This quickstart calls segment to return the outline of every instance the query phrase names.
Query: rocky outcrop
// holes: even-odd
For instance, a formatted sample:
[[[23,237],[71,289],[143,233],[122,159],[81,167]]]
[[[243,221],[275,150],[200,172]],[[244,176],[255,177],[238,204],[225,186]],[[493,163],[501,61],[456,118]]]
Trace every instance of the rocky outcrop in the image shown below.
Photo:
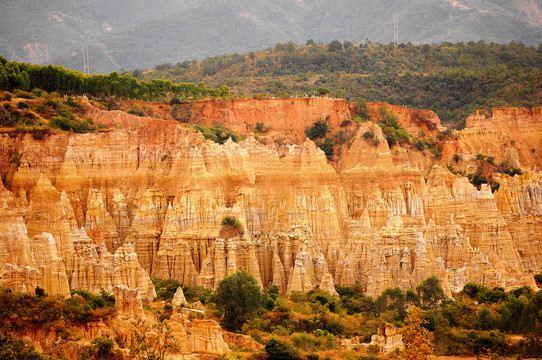
[[[335,128],[339,128],[342,121],[351,117],[349,103],[344,100],[312,97],[310,98],[275,99],[265,99],[257,101],[251,100],[221,101],[203,101],[192,104],[190,108],[191,112],[190,121],[208,126],[214,126],[219,123],[240,133],[253,132],[259,121],[272,130],[289,135],[298,143],[303,142],[306,137],[304,129],[316,121],[328,117],[330,125]]]
[[[178,287],[176,291],[172,300],[172,305],[175,306],[184,306],[187,304],[188,304],[185,297],[183,292],[182,287]]]
[[[195,319],[189,320],[180,313],[174,313],[168,321],[168,325],[171,329],[171,333],[179,347],[178,351],[182,353],[205,353],[222,354],[229,351],[228,345],[224,340],[221,327],[215,320],[203,320]]]
[[[78,238],[75,246],[77,255],[75,259],[70,284],[73,289],[85,289],[96,293],[104,289],[108,291],[113,291],[115,286],[125,286],[131,289],[138,289],[138,297],[151,301],[157,296],[153,285],[147,273],[139,264],[136,252],[133,247],[128,243],[122,246],[113,254],[109,253],[104,245],[94,245],[82,228],[77,234]]]
[[[494,194],[497,207],[502,215],[506,223],[523,266],[533,272],[538,273],[542,271],[542,249],[540,245],[542,241],[542,173],[531,172],[520,176],[517,175],[513,177],[505,175],[501,177],[499,190]]]
[[[540,151],[542,138],[542,107],[535,107],[529,110],[524,108],[506,109],[493,109],[491,118],[477,112],[466,119],[466,128],[460,132],[459,145],[464,158],[474,158],[479,153],[494,157],[496,163],[508,162],[510,166],[526,170],[539,168],[542,163],[542,151]]]
[[[381,354],[388,354],[394,351],[402,351],[404,348],[404,344],[402,340],[402,335],[398,331],[393,324],[382,323],[378,328],[378,333],[372,336],[370,345],[378,345]]]
[[[227,331],[223,331],[223,336],[224,340],[229,346],[234,345],[238,349],[252,349],[256,350],[261,349],[263,345],[254,340],[251,336],[229,332]]]
[[[393,324],[383,323],[378,327],[377,334],[372,335],[370,343],[363,343],[362,338],[358,337],[342,339],[340,341],[341,350],[347,351],[368,352],[371,346],[376,346],[380,354],[386,355],[393,352],[404,350],[405,346],[402,340],[402,336]]]
[[[377,295],[387,287],[411,288],[430,275],[439,276],[448,295],[470,281],[507,288],[535,284],[529,271],[540,271],[540,176],[533,168],[542,165],[533,142],[542,124],[538,109],[495,111],[492,126],[477,117],[446,146],[462,154],[476,154],[487,145],[498,156],[499,141],[491,140],[491,127],[505,127],[516,142],[501,154],[517,160],[526,175],[501,178],[501,189],[493,193],[484,185],[478,191],[465,177],[452,174],[435,159],[407,145],[389,147],[379,127],[373,122],[362,123],[335,163],[328,162],[323,152],[303,136],[304,128],[326,113],[336,128],[350,114],[347,102],[339,100],[310,98],[256,101],[217,101],[194,103],[192,113],[195,120],[210,125],[219,118],[224,125],[250,133],[252,124],[263,122],[294,137],[290,145],[280,145],[267,138],[250,136],[242,142],[213,143],[183,124],[147,118],[137,125],[95,134],[53,134],[39,141],[27,136],[16,141],[0,133],[0,172],[6,176],[11,192],[1,189],[0,234],[1,283],[20,290],[46,286],[49,293],[66,292],[67,286],[99,292],[102,288],[112,291],[117,284],[139,289],[140,297],[151,300],[155,295],[150,277],[176,279],[184,285],[201,285],[214,289],[227,274],[247,269],[262,286],[277,285],[282,292],[307,291],[318,287],[334,294],[334,284],[349,285],[361,283],[369,295]],[[409,132],[437,136],[442,128],[434,113],[388,106]],[[225,216],[236,217],[244,231],[229,233],[220,225]],[[9,155],[16,151],[21,155],[18,164],[9,164]],[[377,122],[380,104],[369,105]],[[118,115],[101,112],[95,118]],[[443,162],[451,155],[443,150]]]
[[[142,303],[141,298],[139,295],[139,289],[131,289],[123,285],[119,285],[114,287],[113,293],[115,297],[115,305],[117,312],[117,316],[122,320],[130,321],[131,320],[143,319],[144,315]]]

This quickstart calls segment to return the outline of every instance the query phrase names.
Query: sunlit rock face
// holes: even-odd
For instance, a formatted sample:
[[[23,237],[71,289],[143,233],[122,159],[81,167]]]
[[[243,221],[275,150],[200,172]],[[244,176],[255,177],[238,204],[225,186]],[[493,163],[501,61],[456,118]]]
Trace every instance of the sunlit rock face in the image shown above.
[[[379,127],[371,122],[363,123],[333,163],[309,140],[299,137],[289,145],[251,136],[237,144],[230,140],[222,145],[205,140],[200,133],[174,122],[99,111],[90,107],[96,122],[111,122],[127,128],[92,134],[55,134],[36,141],[29,135],[16,139],[0,133],[0,171],[6,181],[0,192],[0,285],[30,291],[39,285],[49,293],[69,295],[69,288],[113,291],[117,285],[138,290],[138,297],[152,299],[155,294],[150,278],[173,278],[184,284],[215,288],[225,276],[239,270],[248,270],[262,286],[277,285],[282,292],[307,291],[317,287],[333,293],[335,284],[347,285],[362,284],[369,295],[378,294],[387,287],[411,288],[432,274],[440,278],[448,295],[470,281],[507,288],[535,284],[531,272],[541,271],[542,175],[534,171],[542,161],[529,147],[536,145],[526,134],[538,134],[542,126],[540,110],[498,110],[493,114],[498,127],[514,128],[515,142],[501,152],[498,141],[489,142],[494,132],[479,115],[468,121],[468,127],[446,143],[441,161],[406,145],[389,147]],[[327,114],[335,125],[351,115],[347,102],[332,99],[284,100],[261,102],[204,102],[193,105],[192,118],[211,122],[219,118],[233,129],[263,119],[282,131],[292,124],[292,134]],[[478,190],[464,177],[453,174],[444,166],[454,152],[464,155],[482,153],[516,161],[525,175],[500,178],[501,188],[494,193],[484,185]],[[436,137],[442,127],[434,113],[389,106],[409,133]],[[221,221],[228,215],[240,221],[243,231],[225,231]],[[16,165],[8,161],[15,151],[22,156]],[[382,104],[371,104],[374,114]],[[372,132],[371,142],[363,135]]]

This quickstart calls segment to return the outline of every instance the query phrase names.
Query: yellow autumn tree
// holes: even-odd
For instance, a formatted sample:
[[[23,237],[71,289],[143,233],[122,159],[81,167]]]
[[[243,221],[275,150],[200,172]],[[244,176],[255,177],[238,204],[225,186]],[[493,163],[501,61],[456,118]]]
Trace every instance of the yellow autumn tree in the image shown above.
[[[433,352],[434,345],[431,341],[430,336],[430,332],[421,325],[427,321],[421,319],[421,309],[413,306],[409,309],[409,315],[405,320],[406,325],[401,330],[405,347],[404,355],[406,359],[410,360],[423,359],[427,359],[427,356]]]

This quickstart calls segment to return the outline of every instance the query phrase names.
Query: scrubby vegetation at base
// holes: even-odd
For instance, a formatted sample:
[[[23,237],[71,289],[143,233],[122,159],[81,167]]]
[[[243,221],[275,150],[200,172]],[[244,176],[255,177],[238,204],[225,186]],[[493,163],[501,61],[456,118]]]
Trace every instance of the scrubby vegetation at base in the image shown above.
[[[72,292],[72,297],[65,299],[54,297],[50,297],[45,294],[38,296],[32,294],[13,292],[8,289],[0,289],[0,320],[4,327],[13,330],[23,329],[27,326],[34,324],[48,325],[49,329],[57,325],[64,326],[91,322],[103,319],[113,314],[115,301],[114,297],[110,294],[104,291],[99,295],[95,295],[88,292],[80,290]],[[38,289],[36,293],[43,294]]]
[[[104,290],[98,295],[92,294],[87,291],[73,291],[71,298],[49,297],[42,289],[37,287],[34,294],[14,292],[8,289],[0,288],[0,333],[4,334],[0,338],[0,359],[49,359],[49,357],[36,352],[34,348],[17,339],[31,332],[42,332],[46,335],[54,334],[54,337],[60,338],[58,345],[71,341],[77,341],[80,337],[80,327],[87,327],[89,323],[97,323],[110,318],[115,314],[115,299],[113,295]],[[84,351],[90,354],[99,353],[105,351],[108,344],[103,341],[91,348]],[[59,356],[58,349],[52,348],[47,351],[55,357]]]
[[[336,286],[337,296],[318,289],[304,293],[293,291],[287,296],[280,294],[276,285],[263,290],[248,272],[237,272],[224,279],[219,285],[217,292],[199,287],[182,287],[189,303],[202,303],[193,306],[205,309],[205,313],[191,314],[195,317],[211,319],[221,322],[222,326],[250,336],[259,346],[241,349],[229,344],[234,353],[223,355],[221,359],[307,359],[346,358],[373,359],[382,358],[376,346],[369,347],[366,353],[358,353],[341,347],[341,339],[357,337],[367,344],[382,323],[393,323],[403,335],[406,348],[402,358],[422,359],[425,354],[448,356],[501,356],[534,357],[542,353],[542,292],[525,287],[510,291],[469,283],[454,298],[445,298],[438,277],[429,277],[413,289],[388,288],[381,295],[374,297],[366,296],[363,285]],[[72,297],[66,300],[48,297],[41,289],[36,289],[36,295],[14,293],[3,288],[0,292],[0,322],[3,335],[0,339],[0,354],[11,351],[27,358],[42,359],[35,349],[16,339],[28,329],[44,329],[66,340],[77,339],[77,327],[85,326],[89,322],[104,320],[114,313],[114,299],[106,291],[97,296],[84,291],[74,292]],[[135,358],[153,344],[143,342],[142,329],[151,329],[166,352],[175,348],[167,322],[174,310],[171,300],[179,284],[176,280],[154,279],[159,301],[145,304],[145,308],[157,319],[158,323],[139,323],[136,330],[140,339],[132,344],[130,356],[120,354],[115,348],[115,343],[126,346],[114,339],[98,336],[78,351],[83,357],[91,359]],[[55,354],[48,349],[48,355]]]
[[[367,344],[381,323],[391,323],[400,328],[404,335],[411,338],[416,348],[408,353],[417,359],[423,353],[431,353],[444,356],[479,355],[508,356],[534,356],[542,350],[542,317],[542,293],[525,287],[507,292],[500,288],[491,289],[477,284],[467,284],[462,291],[453,298],[445,298],[439,279],[433,276],[426,279],[414,289],[389,288],[377,297],[366,296],[363,285],[347,286],[336,286],[338,297],[318,289],[305,293],[293,291],[287,296],[280,294],[276,285],[264,290],[258,287],[255,279],[246,273],[240,272],[231,275],[220,284],[218,294],[208,289],[203,302],[208,310],[207,316],[222,322],[224,326],[248,335],[261,344],[261,348],[242,351],[241,355],[253,359],[263,359],[262,348],[267,359],[301,359],[336,358],[348,355],[356,357],[379,358],[378,351],[374,354],[350,353],[340,348],[340,339],[358,337]],[[252,294],[250,303],[242,299],[247,293],[245,286],[249,286]],[[193,293],[198,288],[184,287],[185,294]],[[198,296],[192,296],[189,302],[198,301]],[[510,341],[512,335],[520,340]],[[167,303],[162,311],[169,311]]]
[[[47,358],[41,354],[37,351],[33,345],[28,345],[22,340],[18,339],[14,339],[6,335],[2,335],[0,338],[0,359],[9,360],[43,360]]]

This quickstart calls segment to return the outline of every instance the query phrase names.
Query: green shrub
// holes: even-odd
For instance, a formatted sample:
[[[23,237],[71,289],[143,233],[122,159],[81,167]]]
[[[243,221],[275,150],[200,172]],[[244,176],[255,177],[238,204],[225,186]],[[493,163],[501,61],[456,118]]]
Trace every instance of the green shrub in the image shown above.
[[[17,89],[17,90],[14,91],[15,96],[20,98],[27,99],[34,99],[37,97],[33,93]]]
[[[246,271],[239,271],[228,276],[219,283],[217,294],[217,304],[219,308],[223,313],[222,323],[226,328],[234,330],[240,329],[245,322],[253,317],[260,305],[260,289],[255,278]]]
[[[106,290],[102,289],[100,295],[96,295],[89,292],[85,290],[80,290],[72,291],[72,296],[78,295],[84,298],[89,306],[93,309],[97,309],[107,307],[105,306],[113,307],[115,303],[115,299],[113,295],[107,292]]]
[[[262,122],[257,122],[255,126],[255,130],[260,133],[265,133],[269,131],[269,127],[265,126],[266,125]]]
[[[66,131],[73,131],[74,125],[72,122],[69,118],[60,116],[56,116],[51,119],[50,124],[51,127]]]
[[[443,290],[440,284],[440,280],[435,276],[430,276],[417,286],[416,290],[423,305],[427,307],[436,308],[439,304],[439,303],[445,299],[445,295]]]
[[[478,312],[477,322],[476,323],[476,328],[480,330],[491,330],[495,328],[496,328],[497,322],[488,308],[484,307]]]
[[[22,156],[22,155],[16,152],[15,152],[10,159],[9,164],[17,164],[20,160]]]
[[[474,299],[477,298],[478,292],[481,290],[482,286],[474,283],[468,283],[464,285],[463,289],[463,293],[464,293],[469,296],[469,297]]]
[[[338,309],[338,305],[335,297],[324,291],[317,289],[316,290],[312,290],[307,293],[308,298],[310,302],[314,304],[318,303],[319,304],[328,307],[329,311],[334,312]]]
[[[294,347],[295,347],[302,350],[307,352],[310,351],[315,351],[317,348],[314,335],[307,334],[306,332],[301,332],[303,333],[296,333],[291,335],[291,337]]]
[[[222,219],[221,224],[224,228],[229,229],[234,229],[236,230],[241,234],[245,233],[242,225],[239,220],[238,221],[235,217],[229,216],[227,216]]]
[[[300,360],[301,358],[296,350],[292,348],[289,344],[283,341],[276,338],[272,338],[265,344],[265,350],[267,353],[269,360]]]
[[[376,355],[380,353],[380,349],[378,345],[374,344],[372,344],[368,346],[367,350],[369,354]]]
[[[172,300],[177,289],[181,284],[177,280],[171,279],[159,279],[155,278],[151,280],[154,284],[157,295],[157,298],[161,300]]]
[[[317,146],[325,153],[327,159],[330,160],[332,159],[334,152],[334,142],[332,138],[328,137],[327,137],[322,141],[316,141],[315,144]]]
[[[324,138],[331,129],[328,122],[329,120],[329,116],[328,116],[324,119],[320,119],[314,122],[312,126],[306,128],[305,131],[307,137],[311,140],[315,141],[318,139]]]
[[[316,90],[317,94],[321,96],[329,94],[331,91],[331,90],[325,87],[318,87]]]
[[[492,288],[494,289],[489,289],[483,286],[477,295],[477,300],[481,303],[497,303],[499,302],[507,299],[507,297],[503,288],[497,287]]]
[[[45,290],[41,288],[39,286],[35,288],[35,295],[38,297],[42,297],[46,296]]]
[[[101,336],[97,336],[92,340],[92,344],[96,349],[97,354],[100,356],[106,356],[112,353],[112,350],[114,346],[114,342],[112,339],[105,337]]]
[[[366,131],[363,135],[364,138],[366,139],[370,139],[374,138],[374,133],[370,131]]]
[[[85,300],[81,295],[76,294],[65,301],[62,305],[62,312],[66,318],[74,322],[79,323],[87,323],[96,320],[91,306]]]
[[[371,119],[372,116],[368,107],[366,100],[360,98],[357,102],[354,103],[353,109],[353,113],[361,118],[366,121]]]
[[[244,135],[238,135],[231,130],[222,125],[218,125],[216,128],[210,127],[206,127],[202,125],[194,125],[194,129],[195,129],[202,133],[205,139],[221,144],[223,144],[230,138],[235,142],[243,140],[246,138]]]
[[[212,289],[208,289],[204,287],[200,286],[193,286],[189,287],[183,287],[183,291],[185,295],[185,297],[188,302],[192,302],[199,301],[203,304],[207,304],[216,301],[216,293]]]
[[[17,106],[20,109],[28,109],[29,107],[28,103],[23,101],[22,101],[18,103]]]
[[[308,299],[306,294],[302,292],[298,291],[291,291],[289,295],[290,300],[296,303],[300,303],[306,301]]]
[[[35,349],[33,345],[27,345],[24,341],[12,338],[6,335],[2,335],[0,338],[0,359],[11,360],[40,360],[47,359],[43,356]]]
[[[51,131],[49,129],[43,128],[33,128],[31,132],[32,138],[35,140],[40,140],[44,139],[47,135],[49,135]]]

